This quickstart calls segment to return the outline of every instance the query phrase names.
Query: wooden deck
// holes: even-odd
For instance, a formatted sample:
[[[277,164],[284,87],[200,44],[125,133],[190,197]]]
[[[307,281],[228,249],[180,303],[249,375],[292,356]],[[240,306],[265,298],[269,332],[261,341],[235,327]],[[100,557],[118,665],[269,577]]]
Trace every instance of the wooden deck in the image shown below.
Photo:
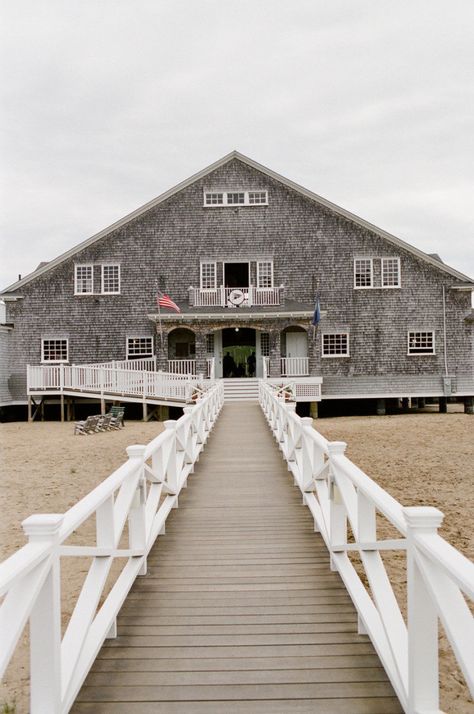
[[[246,714],[307,712],[313,714],[386,714],[403,711],[368,638],[357,634],[357,615],[338,575],[329,571],[329,556],[320,536],[314,533],[312,519],[291,479],[258,405],[250,403],[226,404],[189,485],[180,497],[180,507],[168,521],[166,536],[159,538],[149,557],[149,575],[137,580],[119,615],[117,639],[106,641],[71,711],[76,714]]]

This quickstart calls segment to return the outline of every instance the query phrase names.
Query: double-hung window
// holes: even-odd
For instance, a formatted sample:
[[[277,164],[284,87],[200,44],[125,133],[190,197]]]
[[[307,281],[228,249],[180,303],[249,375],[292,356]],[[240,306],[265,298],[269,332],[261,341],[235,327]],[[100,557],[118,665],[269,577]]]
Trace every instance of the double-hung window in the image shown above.
[[[200,281],[202,290],[216,290],[216,262],[202,262],[200,265]]]
[[[120,265],[116,264],[104,264],[102,267],[102,294],[120,294]]]
[[[349,357],[349,333],[323,333],[322,338],[322,357]]]
[[[382,258],[381,264],[382,268],[382,287],[387,288],[400,288],[400,258],[396,257],[391,257],[389,258]]]
[[[269,288],[273,287],[273,263],[270,261],[258,261],[257,264],[257,288]]]
[[[435,355],[435,335],[434,331],[408,331],[408,355]]]
[[[136,336],[136,337],[127,337],[127,359],[132,359],[136,358],[149,357],[153,356],[153,336]]]
[[[42,362],[53,363],[62,363],[68,361],[68,339],[57,339],[54,338],[50,339],[42,339]]]
[[[74,291],[76,295],[89,295],[93,294],[93,264],[83,264],[81,265],[75,265],[75,287]]]
[[[354,261],[354,288],[368,288],[373,287],[373,260],[370,258],[356,258]]]

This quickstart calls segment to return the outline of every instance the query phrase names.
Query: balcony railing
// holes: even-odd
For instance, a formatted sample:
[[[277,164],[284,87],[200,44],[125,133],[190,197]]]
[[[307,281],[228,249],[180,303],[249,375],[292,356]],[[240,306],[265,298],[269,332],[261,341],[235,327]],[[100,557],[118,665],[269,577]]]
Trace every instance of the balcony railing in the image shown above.
[[[285,357],[281,359],[281,376],[309,376],[309,357]]]
[[[172,360],[168,360],[168,372],[175,374],[186,375],[196,375],[196,359],[174,359]]]
[[[214,307],[218,306],[228,308],[281,305],[283,297],[283,286],[266,288],[258,288],[254,286],[250,286],[237,288],[230,288],[223,286],[213,289],[189,288],[189,297],[190,305],[196,307]]]

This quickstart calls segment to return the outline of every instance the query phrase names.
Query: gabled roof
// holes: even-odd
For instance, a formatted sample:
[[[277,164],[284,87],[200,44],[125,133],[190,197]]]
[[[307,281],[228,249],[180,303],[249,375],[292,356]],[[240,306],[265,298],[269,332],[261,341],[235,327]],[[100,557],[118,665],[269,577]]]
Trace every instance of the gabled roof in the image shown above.
[[[273,179],[340,216],[370,231],[396,246],[409,252],[418,258],[434,266],[439,270],[449,274],[458,279],[474,284],[474,280],[454,269],[442,263],[438,260],[391,234],[292,181],[269,169],[235,150],[162,194],[91,237],[82,242],[44,265],[40,264],[36,270],[3,290],[0,295],[17,289],[35,279],[99,240],[155,207],[227,163],[235,159]]]

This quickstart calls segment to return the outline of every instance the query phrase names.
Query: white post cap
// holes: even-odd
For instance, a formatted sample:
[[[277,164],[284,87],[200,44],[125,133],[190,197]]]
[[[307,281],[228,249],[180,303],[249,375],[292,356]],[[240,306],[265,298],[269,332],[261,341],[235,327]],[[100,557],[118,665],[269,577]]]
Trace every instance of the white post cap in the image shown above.
[[[57,534],[63,522],[64,516],[63,514],[33,514],[22,522],[22,527],[26,535],[31,539],[49,539]]]

